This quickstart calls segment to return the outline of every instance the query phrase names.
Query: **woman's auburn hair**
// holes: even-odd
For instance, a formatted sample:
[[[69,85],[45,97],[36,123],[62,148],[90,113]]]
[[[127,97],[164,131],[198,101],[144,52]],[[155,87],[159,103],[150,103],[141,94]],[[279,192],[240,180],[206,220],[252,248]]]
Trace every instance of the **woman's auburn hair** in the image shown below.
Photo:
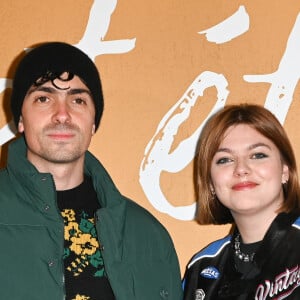
[[[284,189],[285,201],[279,209],[278,213],[283,212],[289,213],[300,208],[300,188],[298,178],[297,167],[294,153],[288,137],[283,127],[275,116],[268,110],[262,106],[244,103],[237,105],[229,105],[220,110],[209,119],[205,125],[202,131],[198,142],[195,160],[195,173],[197,201],[197,218],[200,224],[225,224],[234,222],[230,210],[223,205],[211,191],[211,168],[212,160],[220,145],[224,137],[225,132],[229,127],[244,124],[248,125],[273,142],[280,152],[282,160],[289,168],[289,179]]]

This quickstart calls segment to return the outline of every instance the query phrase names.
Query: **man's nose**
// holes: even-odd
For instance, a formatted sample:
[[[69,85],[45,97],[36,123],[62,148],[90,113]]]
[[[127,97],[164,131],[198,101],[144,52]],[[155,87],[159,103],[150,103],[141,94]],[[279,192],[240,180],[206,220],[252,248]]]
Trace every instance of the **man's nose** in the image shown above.
[[[67,104],[65,101],[58,101],[55,106],[55,110],[53,116],[53,122],[56,123],[65,123],[70,122],[71,118],[71,117],[68,105]]]

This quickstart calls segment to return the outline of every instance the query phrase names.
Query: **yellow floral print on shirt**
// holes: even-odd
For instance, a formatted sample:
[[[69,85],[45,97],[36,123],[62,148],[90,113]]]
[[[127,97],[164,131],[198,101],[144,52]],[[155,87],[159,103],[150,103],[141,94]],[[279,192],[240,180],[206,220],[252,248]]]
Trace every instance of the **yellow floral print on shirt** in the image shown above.
[[[76,217],[74,210],[70,209],[66,209],[62,211],[62,215],[64,220],[65,228],[64,234],[65,238],[69,245],[65,250],[64,258],[68,257],[72,257],[72,260],[69,264],[67,268],[68,271],[72,272],[73,276],[79,276],[84,270],[87,266],[91,264],[95,269],[94,277],[100,277],[105,276],[104,266],[102,257],[99,248],[99,241],[98,243],[95,227],[93,220],[88,218],[87,214],[82,211],[81,215]]]
[[[88,300],[91,298],[87,296],[77,295],[76,296],[74,299],[71,300]]]

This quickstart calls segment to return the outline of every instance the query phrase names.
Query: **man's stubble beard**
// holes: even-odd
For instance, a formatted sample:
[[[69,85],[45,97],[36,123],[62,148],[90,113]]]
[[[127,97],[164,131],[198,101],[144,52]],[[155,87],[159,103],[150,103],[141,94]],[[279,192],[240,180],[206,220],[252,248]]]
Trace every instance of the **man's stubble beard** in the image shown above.
[[[48,136],[47,132],[55,131],[70,132],[76,135],[69,141],[55,141],[48,137],[47,139],[51,139],[45,143],[43,142],[43,138],[40,138],[40,149],[38,155],[43,159],[49,162],[60,164],[69,163],[73,162],[81,158],[85,151],[82,147],[83,142],[81,137],[80,129],[76,125],[72,124],[64,124],[52,125],[52,124],[47,126],[43,129],[42,136]]]
[[[52,149],[52,146],[48,147],[45,145],[42,146],[37,154],[43,159],[49,162],[54,163],[60,164],[69,163],[73,162],[77,160],[82,156],[84,152],[80,147],[78,144],[72,147],[71,151],[70,149],[70,145],[63,145],[59,148],[59,144],[67,144],[65,143],[57,143],[58,147],[54,147],[58,149]],[[64,148],[69,148],[67,149]]]

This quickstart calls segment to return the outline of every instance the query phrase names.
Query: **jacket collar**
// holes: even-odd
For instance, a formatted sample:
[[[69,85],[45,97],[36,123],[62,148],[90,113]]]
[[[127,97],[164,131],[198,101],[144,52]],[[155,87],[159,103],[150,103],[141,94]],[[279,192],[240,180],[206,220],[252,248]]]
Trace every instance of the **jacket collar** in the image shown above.
[[[98,159],[88,151],[85,153],[85,159],[84,170],[85,174],[91,177],[95,189],[100,203],[101,209],[97,211],[97,214],[100,224],[105,224],[101,230],[105,230],[105,236],[110,238],[104,242],[110,244],[111,249],[115,249],[115,259],[120,260],[122,255],[122,245],[125,217],[126,213],[125,213],[127,202],[117,189],[108,173]],[[52,184],[49,189],[54,196],[55,193],[53,180],[51,174],[45,174],[39,173],[35,166],[28,161],[26,156],[27,148],[23,135],[9,145],[7,168],[10,175],[16,178],[18,182],[23,183],[16,189],[23,189],[28,190],[28,193],[41,200],[45,197],[49,200],[50,194],[45,195],[41,193],[40,182],[43,178],[51,179]]]
[[[92,178],[93,185],[98,195],[99,200],[101,207],[107,207],[114,206],[120,204],[122,196],[116,187],[108,173],[98,159],[88,151],[86,151],[85,156],[84,173]],[[23,136],[12,142],[9,146],[8,164],[8,170],[18,177],[23,182],[33,177],[38,176],[53,176],[48,173],[41,173],[36,169],[34,165],[29,162],[27,158],[27,148],[25,140]],[[31,179],[29,183],[32,183]]]

